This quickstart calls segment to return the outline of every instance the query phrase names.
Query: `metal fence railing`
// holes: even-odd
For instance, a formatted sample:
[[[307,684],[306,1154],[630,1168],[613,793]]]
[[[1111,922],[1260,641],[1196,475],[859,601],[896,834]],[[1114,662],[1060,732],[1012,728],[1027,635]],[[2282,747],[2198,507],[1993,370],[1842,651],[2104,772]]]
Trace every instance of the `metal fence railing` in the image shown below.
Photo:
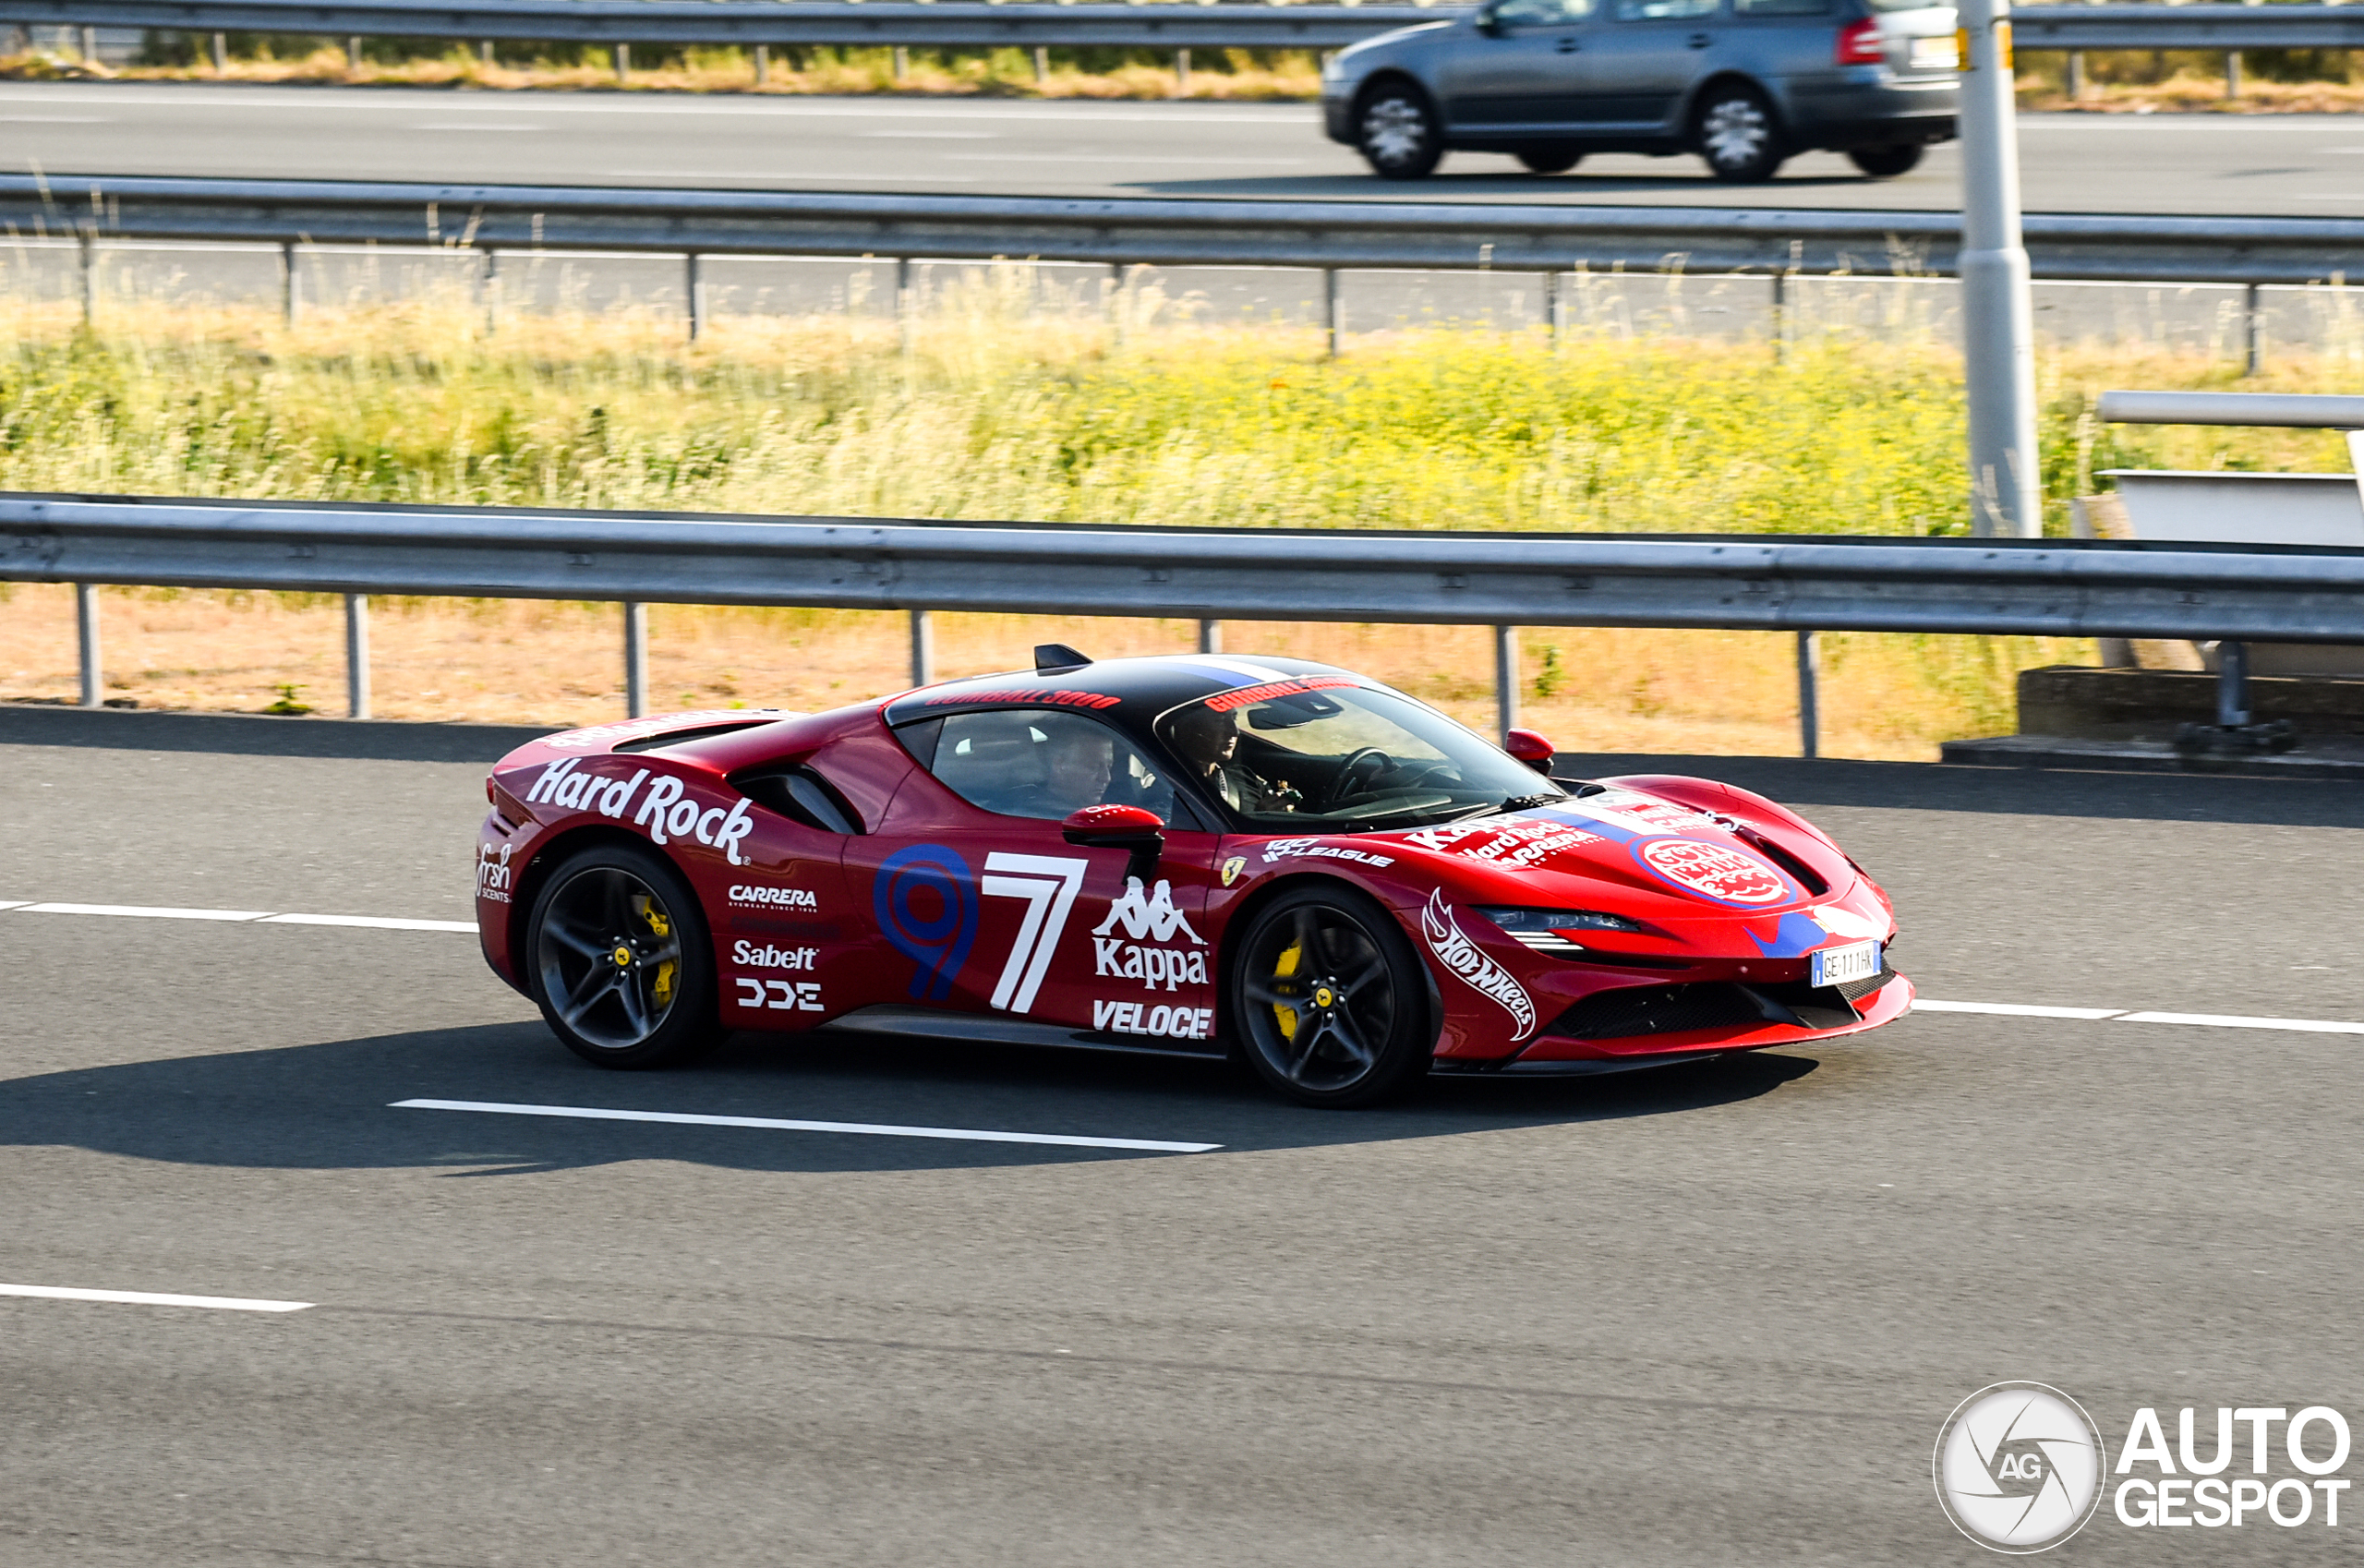
[[[1211,646],[1224,620],[1492,625],[1496,630],[1498,719],[1503,730],[1517,722],[1519,627],[1706,628],[1792,633],[1797,640],[1803,752],[1815,754],[1815,633],[1837,631],[2364,644],[2364,549],[2249,549],[2122,542],[1717,536],[1613,536],[1189,529],[287,503],[0,495],[0,581],[77,584],[83,706],[99,706],[103,657],[96,584],[343,593],[348,609],[348,712],[368,716],[368,596],[387,594],[621,602],[629,712],[645,711],[645,602],[837,608],[904,612],[911,617],[914,684],[931,680],[927,616],[934,610],[1195,619]]]

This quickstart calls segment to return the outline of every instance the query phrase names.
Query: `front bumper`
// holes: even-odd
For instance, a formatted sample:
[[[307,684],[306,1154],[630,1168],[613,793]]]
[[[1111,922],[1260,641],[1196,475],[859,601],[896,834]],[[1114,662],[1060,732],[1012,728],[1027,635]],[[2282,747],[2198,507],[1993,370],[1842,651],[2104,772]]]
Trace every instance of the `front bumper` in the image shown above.
[[[1513,1059],[1490,1064],[1480,1069],[1563,1073],[1613,1071],[1842,1036],[1880,1027],[1909,1012],[1916,992],[1910,980],[1900,974],[1856,1002],[1854,1020],[1818,1027],[1765,1020],[1670,1032],[1636,1033],[1606,1038],[1580,1038],[1544,1031]]]

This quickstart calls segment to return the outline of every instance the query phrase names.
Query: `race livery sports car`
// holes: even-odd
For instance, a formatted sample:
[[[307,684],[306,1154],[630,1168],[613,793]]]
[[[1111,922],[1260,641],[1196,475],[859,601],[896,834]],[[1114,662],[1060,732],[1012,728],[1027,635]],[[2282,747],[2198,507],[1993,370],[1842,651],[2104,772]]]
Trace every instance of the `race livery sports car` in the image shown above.
[[[1184,656],[1096,662],[1055,644],[1038,650],[1036,670],[947,682],[825,713],[692,712],[554,734],[514,751],[493,769],[476,876],[482,946],[494,971],[537,1003],[559,1038],[589,1061],[635,1068],[681,1061],[729,1031],[834,1029],[948,1039],[1241,1056],[1275,1089],[1309,1104],[1367,1104],[1428,1071],[1567,1075],[1650,1067],[1862,1031],[1900,1016],[1913,991],[1886,962],[1896,927],[1888,899],[1827,836],[1769,800],[1707,779],[1662,776],[1554,782],[1543,738],[1515,731],[1512,754],[1381,682],[1304,660]]]

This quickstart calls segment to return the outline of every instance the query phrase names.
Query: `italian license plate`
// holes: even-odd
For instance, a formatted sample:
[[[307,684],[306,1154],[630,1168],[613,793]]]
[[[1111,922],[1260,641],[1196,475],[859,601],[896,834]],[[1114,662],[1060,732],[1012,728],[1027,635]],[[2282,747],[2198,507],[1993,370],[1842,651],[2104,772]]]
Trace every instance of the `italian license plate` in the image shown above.
[[[1876,941],[1867,941],[1817,951],[1810,955],[1810,983],[1815,987],[1831,986],[1871,978],[1880,972],[1882,966],[1882,945]]]
[[[1910,54],[1910,63],[1913,67],[1956,69],[1960,66],[1959,48],[1955,38],[1942,35],[1912,39]]]

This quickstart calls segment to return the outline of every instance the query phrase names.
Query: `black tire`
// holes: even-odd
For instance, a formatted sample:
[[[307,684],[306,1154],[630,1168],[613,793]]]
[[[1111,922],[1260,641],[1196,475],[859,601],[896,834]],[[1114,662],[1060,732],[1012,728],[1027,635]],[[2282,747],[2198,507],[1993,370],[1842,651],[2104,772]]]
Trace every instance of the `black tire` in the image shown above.
[[[1375,174],[1387,179],[1421,179],[1434,171],[1443,155],[1442,129],[1435,108],[1417,89],[1405,84],[1382,85],[1364,99],[1356,110],[1357,146]]]
[[[1582,161],[1583,153],[1579,149],[1562,145],[1542,145],[1518,149],[1514,155],[1529,172],[1538,175],[1556,175],[1571,171]]]
[[[1845,156],[1863,174],[1874,178],[1892,178],[1908,173],[1922,161],[1924,149],[1919,142],[1880,147],[1860,148],[1850,151]]]
[[[608,843],[587,847],[564,860],[544,882],[532,906],[525,948],[532,993],[553,1033],[580,1057],[604,1067],[636,1069],[675,1066],[698,1055],[720,1039],[711,943],[702,911],[689,885],[665,858],[637,844]]]
[[[1695,143],[1715,177],[1726,183],[1755,184],[1771,180],[1787,156],[1779,125],[1768,102],[1756,90],[1738,83],[1711,88],[1699,101],[1694,122]]]
[[[1373,1104],[1395,1093],[1426,1069],[1434,1053],[1435,1025],[1429,1016],[1425,975],[1400,925],[1370,898],[1341,883],[1322,881],[1290,888],[1257,912],[1233,954],[1228,991],[1235,1038],[1250,1067],[1273,1090],[1309,1107],[1349,1108]]]

